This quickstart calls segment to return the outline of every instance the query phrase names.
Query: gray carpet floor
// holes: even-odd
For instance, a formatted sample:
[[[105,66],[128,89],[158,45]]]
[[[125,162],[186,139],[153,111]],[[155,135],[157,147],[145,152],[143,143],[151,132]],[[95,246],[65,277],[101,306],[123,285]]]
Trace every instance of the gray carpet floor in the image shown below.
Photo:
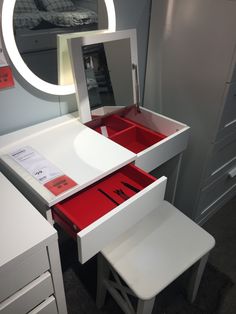
[[[203,228],[212,234],[216,240],[216,245],[211,254],[199,290],[197,298],[193,305],[188,302],[180,284],[183,277],[176,281],[168,287],[159,295],[154,308],[153,314],[236,314],[236,213],[236,197],[218,211],[208,222],[204,224]],[[96,257],[83,265],[79,264],[77,260],[76,243],[70,239],[58,228],[60,240],[60,248],[67,305],[68,307],[68,314],[121,314],[123,313],[110,296],[108,296],[104,307],[100,310],[97,309],[95,304],[96,284]]]
[[[236,197],[235,197],[216,213],[209,221],[204,224],[203,228],[213,235],[216,241],[216,245],[212,251],[209,258],[210,263],[225,274],[231,279],[234,284],[233,286],[226,294],[219,310],[219,314],[236,314]]]

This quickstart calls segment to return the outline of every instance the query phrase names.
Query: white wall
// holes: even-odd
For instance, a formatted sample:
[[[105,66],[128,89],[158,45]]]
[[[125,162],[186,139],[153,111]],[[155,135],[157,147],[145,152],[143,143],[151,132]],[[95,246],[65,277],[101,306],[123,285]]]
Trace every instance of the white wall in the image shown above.
[[[7,90],[0,90],[0,135],[43,121],[77,110],[76,103],[74,95],[65,97],[51,96],[41,93],[33,88],[14,71],[15,81],[15,87]],[[144,74],[146,59],[147,44],[149,20],[149,14],[150,0],[131,0],[127,1],[123,0],[114,0],[117,14],[117,29],[137,28],[138,46],[141,89],[143,88]]]
[[[137,30],[138,51],[139,61],[140,89],[141,87],[141,100],[143,97],[143,93],[145,73],[146,63],[146,57],[148,41],[149,24],[150,10],[150,6],[151,0],[131,0],[127,1],[123,0],[114,0],[116,10],[118,19],[117,20],[117,29],[121,29],[136,28]]]

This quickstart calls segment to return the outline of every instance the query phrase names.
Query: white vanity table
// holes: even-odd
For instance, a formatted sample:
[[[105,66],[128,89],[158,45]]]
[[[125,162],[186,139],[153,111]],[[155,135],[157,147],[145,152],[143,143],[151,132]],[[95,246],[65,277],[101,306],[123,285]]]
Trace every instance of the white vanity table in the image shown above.
[[[52,120],[0,137],[1,168],[4,172],[44,215],[54,205],[54,219],[63,226],[65,230],[77,238],[79,257],[80,262],[84,262],[97,253],[111,241],[137,222],[154,209],[158,202],[164,199],[166,178],[162,177],[157,180],[142,170],[129,163],[136,159],[139,163],[139,159],[134,153],[105,137],[81,123],[78,118],[69,115]],[[40,183],[12,158],[9,154],[25,146],[30,146],[41,154],[75,182],[76,186],[56,196]],[[168,137],[147,149],[145,156],[152,155],[152,149],[157,150],[156,157],[157,165],[180,153],[186,147],[188,127],[181,125],[184,131],[176,136],[176,142],[172,135],[169,140],[174,142],[172,151],[163,148],[166,154],[160,154],[160,161],[158,157],[158,148],[162,149],[162,145],[168,147]],[[132,193],[124,189],[130,198],[125,201],[116,196],[108,186],[114,182],[114,187],[119,185],[118,181],[126,181],[137,187],[141,192]],[[107,190],[117,202],[118,207],[96,190],[100,188]],[[82,213],[85,217],[77,217],[74,203],[83,204]],[[178,123],[163,117],[158,117],[170,123]],[[88,218],[88,211],[93,213]],[[180,141],[181,145],[174,144]],[[81,223],[83,228],[79,229]],[[99,180],[101,181],[90,186]]]
[[[45,122],[1,137],[0,142],[1,169],[4,173],[28,198],[41,213],[50,219],[52,214],[54,220],[69,234],[77,240],[79,261],[83,263],[92,257],[118,236],[138,222],[154,209],[164,198],[167,178],[163,176],[157,179],[147,173],[183,152],[186,147],[189,133],[189,127],[181,123],[142,108],[139,113],[135,106],[117,110],[117,107],[103,107],[90,113],[97,118],[86,125],[82,123],[84,116],[83,112],[86,102],[79,105],[81,119],[68,115]],[[37,158],[41,158],[59,171],[61,175],[56,177],[56,184],[53,179],[43,185],[33,174],[11,157],[13,153],[20,152],[26,148],[33,151]],[[98,37],[103,41],[113,39],[118,40],[128,37],[132,42],[131,48],[136,50],[132,55],[137,62],[137,47],[135,47],[135,30],[103,34]],[[93,43],[97,39],[97,35],[84,37],[78,41],[73,39],[76,50],[78,44]],[[98,129],[103,125],[112,135],[103,136]],[[115,190],[122,190],[126,195],[117,195]],[[66,176],[66,187],[61,184]],[[86,93],[80,90],[79,98]],[[41,170],[36,161],[36,170]],[[90,110],[88,105],[86,111]]]
[[[1,197],[1,210],[0,243],[1,254],[0,259],[0,310],[1,314],[22,313],[37,313],[54,314],[58,313],[62,314],[67,313],[65,299],[59,253],[57,239],[57,232],[35,209],[11,183],[0,173]]]

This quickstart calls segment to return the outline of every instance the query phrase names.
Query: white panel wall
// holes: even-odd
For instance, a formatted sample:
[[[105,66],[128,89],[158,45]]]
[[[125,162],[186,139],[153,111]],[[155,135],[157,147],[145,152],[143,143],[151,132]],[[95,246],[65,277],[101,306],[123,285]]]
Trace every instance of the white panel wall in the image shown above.
[[[0,90],[0,135],[43,121],[71,112],[76,110],[75,96],[59,97],[40,93],[30,86],[16,74],[15,77],[15,86],[13,89],[5,90]],[[140,73],[141,88],[143,88],[144,74],[148,33],[149,15],[150,0],[131,0],[127,1],[121,0],[114,0],[117,13],[117,29],[137,28],[139,53]]]
[[[146,57],[148,41],[149,22],[150,10],[150,6],[151,0],[131,0],[127,1],[121,0],[114,0],[116,10],[118,19],[117,20],[117,29],[121,29],[136,28],[137,30],[138,49],[139,63],[140,86],[141,90],[141,100],[143,97],[144,79],[145,75],[146,61]]]

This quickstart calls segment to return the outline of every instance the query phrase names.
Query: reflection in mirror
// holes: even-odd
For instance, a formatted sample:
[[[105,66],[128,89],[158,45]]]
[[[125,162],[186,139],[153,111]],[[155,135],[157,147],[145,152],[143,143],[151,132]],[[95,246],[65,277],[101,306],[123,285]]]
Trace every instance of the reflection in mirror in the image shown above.
[[[89,90],[96,89],[94,93],[97,98],[93,99],[92,107],[104,106],[109,110],[119,110],[118,106],[135,106],[138,111],[139,100],[138,67],[137,38],[135,29],[131,29],[112,32],[106,32],[100,31],[95,34],[68,39],[68,44],[73,74],[76,90],[76,95],[80,119],[81,123],[85,123],[92,120],[91,112],[91,108],[89,100]],[[90,78],[92,79],[93,85],[88,86],[87,82],[91,82]]]
[[[132,73],[132,65],[131,56],[130,39],[123,39],[121,40],[111,41],[104,43],[99,43],[90,45],[86,45],[82,47],[85,72],[90,106],[91,109],[95,109],[102,106],[126,106],[134,104]]]
[[[43,80],[53,84],[58,84],[57,57],[57,34],[62,34],[74,32],[87,31],[98,29],[98,0],[16,0],[13,19],[15,38],[18,49],[24,61],[31,70],[35,74]]]

